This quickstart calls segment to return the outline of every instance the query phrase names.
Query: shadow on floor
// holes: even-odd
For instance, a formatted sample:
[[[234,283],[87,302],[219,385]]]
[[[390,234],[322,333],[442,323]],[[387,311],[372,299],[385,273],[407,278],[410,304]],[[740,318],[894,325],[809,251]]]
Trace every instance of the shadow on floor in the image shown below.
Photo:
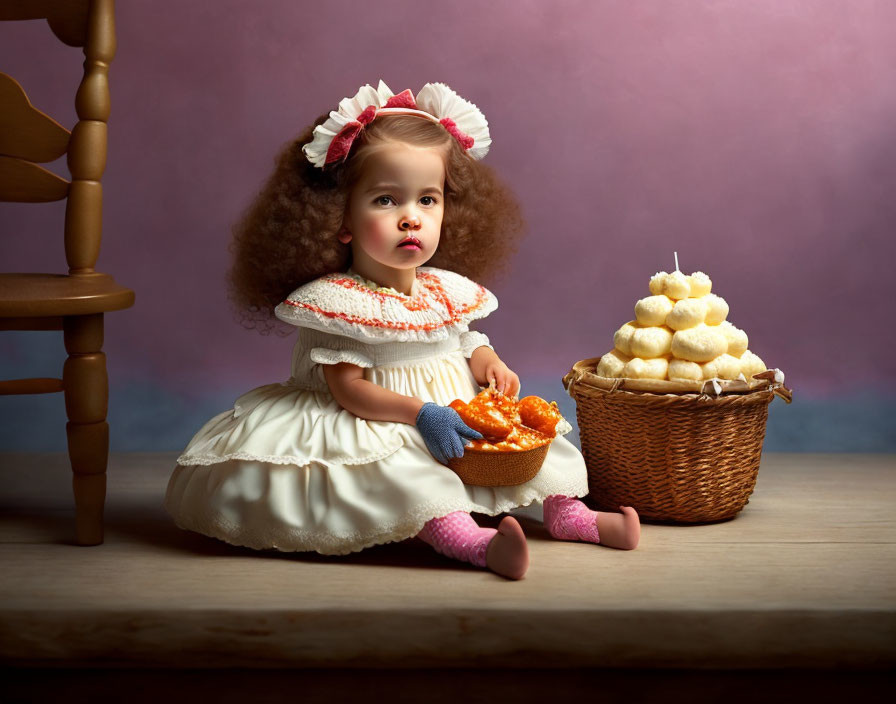
[[[161,505],[149,506],[144,502],[121,503],[107,508],[105,518],[106,544],[134,543],[176,553],[188,553],[203,557],[245,557],[295,561],[314,564],[348,564],[456,570],[478,570],[478,568],[441,556],[421,540],[416,539],[376,546],[345,556],[332,556],[309,552],[282,552],[274,550],[261,551],[234,545],[177,527]],[[0,532],[7,542],[26,542],[74,546],[74,510],[50,510],[44,507],[6,507],[0,514]],[[517,517],[530,541],[551,540],[541,522],[525,517]],[[477,523],[484,527],[496,527],[503,516],[492,517],[476,514]]]

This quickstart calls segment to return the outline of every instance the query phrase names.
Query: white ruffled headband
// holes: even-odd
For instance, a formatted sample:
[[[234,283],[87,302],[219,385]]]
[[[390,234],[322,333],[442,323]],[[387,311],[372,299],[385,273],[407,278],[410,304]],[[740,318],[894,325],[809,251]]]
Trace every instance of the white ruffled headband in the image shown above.
[[[443,83],[428,83],[414,96],[409,89],[395,95],[381,79],[376,90],[368,84],[360,88],[354,97],[341,100],[337,111],[331,111],[328,120],[314,129],[312,141],[302,148],[310,163],[319,168],[342,161],[346,158],[354,141],[365,127],[381,114],[404,114],[421,116],[441,125],[462,145],[473,158],[480,159],[485,156],[491,143],[487,122],[481,111],[473,104],[465,100]]]

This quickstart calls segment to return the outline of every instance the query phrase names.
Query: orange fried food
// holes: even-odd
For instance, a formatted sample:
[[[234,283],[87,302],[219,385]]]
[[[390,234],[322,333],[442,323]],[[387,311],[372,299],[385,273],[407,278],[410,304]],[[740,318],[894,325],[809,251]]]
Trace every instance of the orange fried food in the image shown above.
[[[508,436],[513,429],[513,424],[497,408],[481,401],[477,395],[468,405],[458,399],[451,402],[450,406],[456,410],[465,424],[483,435],[485,439],[494,442],[499,442]]]
[[[514,426],[519,425],[520,419],[517,400],[500,392],[489,389],[485,389],[477,395],[473,402],[475,402],[489,405],[499,410],[503,416],[507,418]]]
[[[553,438],[534,429],[523,426],[519,426],[513,429],[515,430],[507,437],[506,442],[514,444],[520,449],[526,450],[541,446],[549,442]]]
[[[533,449],[550,443],[556,432],[556,425],[562,417],[555,404],[547,402],[536,396],[529,396],[518,402],[514,399],[491,389],[485,389],[467,404],[458,398],[449,405],[456,410],[465,424],[483,434],[483,439],[471,441],[466,447],[498,451],[519,451]]]
[[[466,408],[467,404],[463,401],[459,399],[454,399],[448,406],[452,408],[458,412],[459,415]]]
[[[549,436],[553,436],[556,431],[556,427],[562,417],[555,403],[549,403],[537,396],[527,396],[520,401],[518,405],[521,422],[525,425]]]

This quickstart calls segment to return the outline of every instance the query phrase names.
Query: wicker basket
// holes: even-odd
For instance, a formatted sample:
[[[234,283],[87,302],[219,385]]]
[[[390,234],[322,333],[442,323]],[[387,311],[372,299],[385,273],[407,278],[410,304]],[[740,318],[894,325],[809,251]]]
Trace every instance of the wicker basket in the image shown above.
[[[746,504],[755,487],[768,413],[768,405],[777,393],[789,402],[791,391],[772,381],[753,382],[753,387],[741,382],[731,382],[716,395],[692,391],[688,393],[661,393],[662,382],[644,385],[651,390],[635,390],[639,385],[629,380],[609,380],[594,374],[599,357],[578,362],[562,381],[576,403],[581,445],[588,472],[590,499],[599,508],[616,511],[622,505],[633,506],[643,519],[680,523],[714,522],[733,518]],[[677,388],[670,381],[667,388]]]
[[[470,449],[465,449],[463,457],[449,459],[449,467],[456,472],[465,484],[484,486],[506,486],[522,484],[534,478],[545,460],[550,443],[534,449],[508,452]]]

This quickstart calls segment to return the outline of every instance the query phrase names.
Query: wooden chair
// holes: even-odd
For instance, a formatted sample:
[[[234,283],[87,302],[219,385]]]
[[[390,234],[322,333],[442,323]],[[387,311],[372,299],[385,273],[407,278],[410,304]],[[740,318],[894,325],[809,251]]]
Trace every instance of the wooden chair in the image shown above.
[[[67,199],[63,232],[68,274],[36,273],[0,273],[0,330],[62,330],[67,357],[60,379],[21,379],[0,382],[0,395],[63,392],[68,420],[66,427],[76,509],[76,541],[83,546],[103,543],[103,514],[109,441],[107,421],[108,384],[103,343],[104,312],[129,308],[134,302],[134,292],[117,284],[111,276],[93,271],[100,248],[102,225],[102,179],[107,155],[107,120],[110,110],[108,67],[115,53],[114,0],[4,0],[0,5],[0,21],[46,19],[54,34],[66,44],[84,48],[84,74],[74,98],[78,119],[71,132],[32,106],[18,82],[0,73],[0,201],[47,202]],[[38,165],[56,160],[65,154],[71,178],[69,182]],[[5,229],[0,223],[0,231],[5,238],[17,235]]]

